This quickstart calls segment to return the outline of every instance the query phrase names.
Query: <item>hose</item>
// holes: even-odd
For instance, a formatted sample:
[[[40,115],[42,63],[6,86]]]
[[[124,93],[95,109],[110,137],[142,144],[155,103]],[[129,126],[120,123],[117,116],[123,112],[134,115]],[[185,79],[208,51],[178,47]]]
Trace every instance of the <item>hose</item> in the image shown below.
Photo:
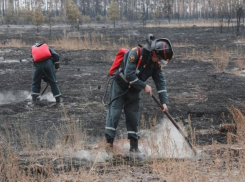
[[[104,95],[102,99],[102,103],[104,106],[108,106],[115,100],[124,95],[128,92],[129,88],[123,93],[118,96],[117,96],[110,101],[109,102],[108,104],[104,102],[105,98],[107,94],[108,88],[108,86],[111,80],[112,80],[116,77],[113,77],[109,79],[107,83],[106,88]]]

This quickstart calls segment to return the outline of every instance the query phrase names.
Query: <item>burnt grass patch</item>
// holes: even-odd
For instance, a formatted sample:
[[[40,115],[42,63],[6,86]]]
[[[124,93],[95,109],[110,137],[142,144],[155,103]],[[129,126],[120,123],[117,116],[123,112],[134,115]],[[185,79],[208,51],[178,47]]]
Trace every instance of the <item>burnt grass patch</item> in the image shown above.
[[[100,29],[85,28],[80,30],[81,36],[89,31],[108,36],[116,41],[122,36],[128,38],[129,46],[146,43],[144,41],[146,33],[153,33],[157,38],[166,37],[170,39],[174,45],[182,44],[183,46],[174,47],[174,59],[163,69],[167,79],[167,86],[169,98],[169,112],[178,120],[185,120],[190,114],[193,126],[197,129],[208,129],[211,125],[215,127],[222,122],[222,112],[228,117],[227,107],[230,107],[233,103],[238,104],[243,102],[244,98],[244,84],[242,76],[236,76],[228,71],[236,66],[231,63],[224,72],[216,73],[213,65],[194,57],[190,60],[181,59],[183,52],[187,52],[195,47],[195,51],[202,51],[211,52],[214,44],[222,49],[226,49],[230,46],[235,46],[234,41],[236,37],[230,34],[219,34],[218,29],[197,27],[193,28],[147,28],[143,29],[134,27],[129,27],[125,28],[109,29],[104,28]],[[63,50],[57,50],[61,57],[61,69],[57,74],[58,82],[64,98],[63,102],[67,109],[68,115],[73,115],[83,120],[89,135],[96,135],[92,137],[103,137],[106,112],[106,107],[101,106],[101,100],[105,90],[106,83],[108,79],[107,74],[117,50],[111,50],[109,46],[106,50],[79,50],[75,51]],[[34,69],[30,59],[30,48],[16,48],[12,47],[10,48],[1,48],[2,59],[0,61],[2,71],[5,71],[0,76],[1,92],[11,91],[14,93],[20,90],[30,91],[32,75]],[[62,110],[55,108],[48,108],[47,103],[41,103],[39,107],[31,109],[25,106],[28,100],[26,101],[1,105],[0,117],[2,121],[18,123],[16,118],[20,119],[19,115],[27,116],[22,122],[31,127],[34,125],[39,125],[39,131],[44,133],[45,129],[42,121],[50,119],[50,123],[58,123],[61,117]],[[152,98],[142,92],[141,112],[146,118],[153,117],[162,118],[163,114],[159,110]],[[23,41],[27,40],[26,42],[31,46],[33,42],[45,41],[49,31],[43,28],[37,37],[34,29],[29,29],[22,36]],[[1,36],[1,41],[8,40],[13,37],[10,32]],[[59,37],[63,30],[56,28],[53,33]],[[23,60],[27,61],[9,63],[5,60]],[[125,130],[123,119],[118,128]],[[155,89],[151,79],[147,82]],[[201,143],[210,142],[207,138],[206,141],[196,141]],[[193,45],[190,49],[188,45]],[[225,45],[224,42],[230,42]]]
[[[245,100],[244,88],[245,86],[244,77],[231,73],[236,66],[231,57],[230,62],[225,71],[217,73],[210,61],[203,61],[201,57],[194,57],[186,59],[183,53],[191,54],[193,50],[198,51],[203,51],[211,55],[214,45],[224,50],[237,48],[233,40],[240,39],[232,34],[220,34],[218,28],[204,28],[200,27],[180,28],[143,28],[135,27],[123,27],[114,29],[106,28],[101,29],[89,28],[83,28],[79,30],[81,34],[96,32],[112,39],[120,45],[120,37],[127,38],[129,47],[145,43],[145,37],[147,33],[152,33],[158,38],[165,37],[171,39],[174,49],[174,58],[163,70],[166,76],[169,101],[169,113],[178,121],[182,121],[184,125],[188,127],[188,114],[191,118],[192,126],[196,131],[203,130],[217,130],[220,124],[224,122],[231,123],[232,119],[227,109],[233,105],[239,106]],[[22,134],[35,135],[40,147],[52,148],[55,144],[57,129],[53,126],[59,126],[66,116],[74,118],[75,121],[80,122],[82,132],[86,132],[86,142],[91,143],[95,141],[101,141],[104,136],[104,131],[106,115],[106,107],[100,104],[105,91],[108,78],[108,71],[118,50],[112,50],[109,45],[107,49],[101,50],[62,50],[56,49],[61,57],[61,68],[57,74],[58,82],[60,88],[63,96],[63,106],[53,106],[47,101],[41,101],[39,105],[33,108],[26,106],[30,100],[27,97],[24,101],[5,104],[0,104],[0,130],[6,141],[10,142],[14,147],[21,148],[25,147],[20,143],[27,139],[21,137]],[[20,91],[30,91],[32,80],[32,75],[34,68],[30,59],[30,47],[35,42],[49,41],[48,38],[49,33],[48,29],[42,29],[38,36],[35,32],[35,29],[29,29],[22,33],[21,38],[29,47],[18,48],[12,47],[0,47],[0,93],[11,92],[15,97],[15,92]],[[152,118],[156,118],[158,123],[163,118],[163,114],[150,96],[142,92],[141,112],[146,122]],[[197,132],[196,141],[196,145],[210,145],[214,141],[221,143],[226,143],[226,135],[215,132],[209,132],[204,134]],[[118,134],[117,138],[126,138],[125,118],[123,114],[118,127]],[[18,36],[12,34],[3,28],[0,41],[4,42],[8,41],[14,37],[18,39]],[[54,30],[52,37],[59,38],[63,31],[62,29],[58,28]],[[157,95],[152,79],[147,81],[153,88],[155,95]],[[11,63],[6,60],[27,60]],[[68,140],[70,136],[62,136],[64,141]],[[50,88],[46,91],[50,93]],[[183,46],[174,46],[179,44]],[[147,126],[151,125],[149,122]]]

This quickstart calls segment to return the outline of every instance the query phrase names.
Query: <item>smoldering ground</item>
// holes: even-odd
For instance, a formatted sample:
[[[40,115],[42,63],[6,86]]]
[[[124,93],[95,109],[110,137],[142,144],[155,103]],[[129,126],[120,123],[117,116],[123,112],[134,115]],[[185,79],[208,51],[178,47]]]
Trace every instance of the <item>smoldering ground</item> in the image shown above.
[[[34,157],[45,166],[48,160],[53,160],[54,170],[59,170],[62,168],[74,168],[78,169],[91,164],[95,165],[107,163],[121,158],[121,162],[119,159],[118,163],[128,162],[130,163],[134,161],[134,162],[139,163],[161,159],[161,160],[168,159],[187,159],[192,160],[195,156],[190,148],[186,144],[186,142],[179,132],[169,120],[165,118],[155,127],[150,130],[145,130],[141,131],[142,135],[139,145],[140,149],[144,155],[144,158],[134,159],[133,155],[129,153],[129,141],[126,139],[117,139],[114,144],[113,151],[107,152],[105,148],[105,142],[98,139],[96,141],[86,145],[85,137],[77,133],[79,131],[73,131],[72,134],[66,133],[66,142],[59,139],[57,140],[56,145],[51,148],[53,149],[47,149],[38,151],[32,150],[24,150],[21,154],[21,160],[27,161],[21,163],[26,166],[30,160]],[[62,132],[62,130],[58,131],[56,129],[57,135]],[[46,161],[42,161],[44,156]],[[48,155],[44,154],[47,152]]]
[[[58,81],[64,100],[64,107],[49,107],[49,100],[41,100],[41,105],[31,109],[26,107],[29,101],[31,83],[34,66],[27,61],[6,62],[6,60],[29,60],[30,47],[20,48],[1,48],[0,57],[0,90],[2,101],[0,107],[0,130],[1,144],[11,144],[13,150],[22,151],[16,155],[20,161],[21,166],[27,166],[33,162],[33,158],[37,159],[35,163],[42,164],[47,159],[52,164],[63,167],[58,169],[62,171],[65,167],[62,163],[61,155],[67,160],[66,166],[71,165],[75,158],[88,164],[92,161],[101,161],[106,166],[108,157],[112,162],[109,171],[120,171],[125,175],[125,169],[117,166],[113,156],[104,155],[104,131],[107,108],[100,103],[105,90],[105,84],[108,80],[107,73],[118,50],[107,48],[96,50],[70,50],[59,48],[55,49],[61,56],[61,67],[57,75]],[[119,39],[122,34],[129,41],[128,47],[133,47],[139,43],[144,45],[146,33],[152,32],[156,37],[167,37],[172,41],[175,53],[173,60],[163,69],[166,76],[169,99],[169,113],[178,121],[182,121],[185,129],[188,125],[187,119],[189,114],[192,121],[191,125],[196,131],[196,144],[198,148],[204,148],[215,142],[226,143],[228,137],[217,132],[217,128],[224,118],[228,123],[232,120],[227,109],[233,104],[240,105],[245,100],[244,89],[244,77],[234,74],[233,70],[238,67],[235,61],[235,53],[224,71],[218,72],[213,64],[216,59],[212,56],[215,49],[212,45],[217,45],[221,50],[229,38],[227,47],[243,49],[242,45],[238,45],[233,41],[237,39],[234,35],[219,34],[218,29],[214,28],[203,31],[203,27],[189,28],[142,28],[130,26],[114,30],[105,28],[101,29],[86,28],[79,30],[81,34],[96,32],[105,36],[107,42],[113,39],[120,45]],[[161,124],[163,114],[149,95],[142,93],[141,106],[141,118],[145,118],[146,126],[142,131],[142,137],[140,141],[140,150],[153,159],[170,158],[188,158],[192,155],[180,136],[176,135],[171,125],[167,127],[165,122]],[[124,115],[122,115],[118,127],[118,135],[115,141],[115,152],[124,157],[129,148],[126,132]],[[218,170],[222,171],[225,164],[220,152],[212,153],[209,160],[211,166],[216,164]],[[35,42],[39,42],[47,33],[47,29],[42,29],[38,37],[32,36],[33,29],[23,35],[23,39],[29,41],[30,46]],[[161,161],[155,170],[145,170],[160,174],[164,170],[164,177],[172,167],[166,168],[167,164]],[[154,83],[151,79],[146,82],[151,85],[156,93]],[[156,117],[156,124],[152,128],[150,121]],[[94,172],[90,166],[85,171],[90,174]],[[100,174],[104,172],[106,167],[101,170],[94,166]],[[58,29],[56,34],[63,35],[62,30]],[[1,33],[1,39],[10,37]],[[204,164],[194,163],[202,169]],[[215,156],[221,157],[213,162]],[[185,171],[183,166],[178,172]],[[32,162],[23,162],[25,158]],[[152,174],[145,172],[146,177]],[[133,179],[132,176],[124,179]],[[198,170],[200,174],[207,175]],[[175,141],[176,137],[181,141]],[[148,167],[149,163],[143,163]],[[144,170],[137,168],[140,172]],[[11,101],[10,97],[15,98]]]
[[[31,98],[30,92],[26,91],[10,91],[6,92],[0,93],[0,105],[9,104],[9,103],[18,102],[24,101],[28,99],[32,99]]]
[[[28,91],[7,91],[0,93],[0,105],[3,105],[12,103],[16,103],[26,101],[31,101],[31,93]],[[41,97],[40,95],[40,101],[55,102],[55,98],[53,96],[51,92],[49,92],[45,94],[44,93]]]

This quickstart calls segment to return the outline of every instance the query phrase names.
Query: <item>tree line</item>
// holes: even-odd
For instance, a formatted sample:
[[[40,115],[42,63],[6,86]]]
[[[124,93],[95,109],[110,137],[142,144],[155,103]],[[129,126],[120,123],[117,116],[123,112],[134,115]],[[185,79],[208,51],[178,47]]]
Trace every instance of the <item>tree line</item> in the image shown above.
[[[184,19],[218,19],[222,21],[226,19],[229,21],[237,17],[237,21],[241,21],[241,17],[244,17],[244,12],[245,0],[0,0],[0,15],[5,23],[22,23],[31,22],[35,13],[42,15],[44,20],[48,22],[50,21],[63,22],[72,20],[72,23],[80,21],[80,23],[84,22],[95,21],[102,22],[108,19],[112,20],[133,21],[143,21],[143,23],[148,20],[154,20],[156,23],[166,19],[170,21],[175,18],[179,20]],[[113,19],[108,15],[114,15]],[[111,13],[113,8],[114,13]]]

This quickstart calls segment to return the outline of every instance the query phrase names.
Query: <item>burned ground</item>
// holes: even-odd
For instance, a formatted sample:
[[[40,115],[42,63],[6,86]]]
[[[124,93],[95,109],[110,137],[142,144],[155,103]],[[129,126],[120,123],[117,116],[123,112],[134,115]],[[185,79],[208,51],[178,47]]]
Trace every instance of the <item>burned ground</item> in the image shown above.
[[[30,133],[30,136],[36,136],[42,148],[46,140],[48,145],[53,146],[56,137],[57,131],[66,116],[73,119],[81,124],[81,130],[86,131],[88,142],[101,141],[104,135],[104,131],[106,115],[106,107],[101,104],[101,100],[105,91],[108,78],[107,74],[117,50],[112,49],[96,50],[66,50],[56,49],[61,57],[61,68],[57,74],[59,86],[63,96],[63,100],[64,108],[60,106],[56,107],[44,100],[35,108],[31,108],[27,106],[30,98],[23,94],[24,90],[30,92],[32,75],[34,69],[30,57],[30,47],[23,47],[19,48],[11,47],[0,47],[0,93],[5,97],[13,98],[12,102],[0,103],[0,128],[2,137],[20,148],[22,146],[18,144],[24,139],[20,136],[25,132]],[[237,57],[230,53],[230,61],[225,71],[218,73],[212,63],[212,51],[217,47],[223,50],[232,50],[238,48],[234,41],[240,38],[229,33],[220,34],[218,28],[188,27],[190,28],[155,28],[123,27],[114,29],[101,27],[96,28],[80,28],[81,35],[94,32],[99,35],[102,34],[109,40],[113,40],[116,44],[120,44],[120,38],[123,37],[127,39],[130,47],[140,44],[144,44],[144,40],[147,33],[152,33],[158,38],[165,37],[170,39],[174,46],[174,58],[163,70],[166,76],[169,101],[169,113],[178,121],[183,121],[184,125],[188,125],[188,114],[191,117],[192,125],[196,130],[197,134],[197,145],[206,145],[211,144],[213,140],[223,143],[226,142],[226,136],[217,132],[218,126],[226,120],[226,122],[233,122],[227,109],[233,104],[237,105],[242,104],[245,98],[244,89],[244,76],[233,74],[232,70],[237,67],[234,61]],[[22,30],[21,36],[12,30],[13,34],[11,34],[11,27],[1,29],[1,42],[3,43],[20,36],[22,40],[31,46],[33,43],[45,40],[48,41],[49,32],[48,29],[42,29],[40,33],[36,34],[34,29]],[[146,121],[156,117],[159,122],[163,115],[152,98],[146,94],[142,92],[141,112]],[[119,123],[118,138],[126,138],[124,115]],[[60,37],[63,32],[62,28],[57,27],[53,32],[53,36]],[[146,82],[151,85],[156,93],[153,81],[151,79]],[[202,52],[205,56],[192,53],[195,52]],[[18,101],[17,97],[24,97]]]
[[[167,79],[167,86],[169,98],[169,111],[176,119],[185,121],[190,113],[193,125],[197,130],[204,129],[210,129],[210,127],[217,127],[222,121],[222,113],[228,114],[227,107],[231,107],[232,103],[238,104],[243,102],[244,98],[244,80],[242,76],[236,76],[229,71],[235,67],[232,61],[232,57],[230,57],[230,63],[225,72],[216,73],[213,65],[209,62],[192,57],[192,60],[187,60],[182,56],[185,51],[191,55],[192,50],[205,52],[210,55],[215,45],[224,49],[236,46],[234,40],[237,38],[229,34],[219,34],[217,29],[192,27],[190,28],[137,28],[103,29],[80,29],[82,35],[89,31],[108,36],[116,41],[122,36],[128,38],[130,46],[140,44],[144,44],[144,37],[149,32],[153,33],[157,38],[166,37],[170,39],[175,46],[179,44],[183,46],[174,47],[174,59],[163,69]],[[108,79],[107,74],[108,70],[117,51],[108,49],[104,50],[79,50],[75,51],[61,50],[57,50],[61,57],[61,68],[57,75],[59,83],[63,96],[68,115],[73,115],[83,121],[88,134],[94,137],[103,137],[106,112],[106,108],[101,103],[105,88]],[[1,48],[1,93],[12,92],[14,96],[20,91],[30,91],[32,73],[34,69],[31,62],[29,48]],[[53,124],[58,124],[61,119],[60,109],[47,108],[46,103],[32,110],[26,107],[28,100],[21,102],[15,102],[1,105],[1,123],[7,122],[17,126],[21,123],[27,125],[32,129],[37,128],[40,135],[44,134],[47,128]],[[142,92],[142,101],[141,103],[142,113],[146,118],[153,117],[162,118],[163,114],[159,110],[152,98]],[[45,33],[48,37],[48,31],[43,30],[35,37],[35,29],[31,29],[22,35],[22,39],[27,41],[31,45],[30,41],[37,42],[44,39]],[[199,136],[198,144],[204,144],[212,141],[212,137],[219,140],[220,136],[213,136],[207,137]],[[9,29],[5,29],[8,33],[1,36],[2,41],[15,37],[17,35],[10,35]],[[55,30],[55,35],[61,35],[63,30]],[[125,128],[123,119],[120,123],[120,130]],[[154,87],[153,81],[147,81],[151,85]],[[26,117],[22,119],[20,115]],[[11,61],[12,59],[13,63],[7,63]]]

